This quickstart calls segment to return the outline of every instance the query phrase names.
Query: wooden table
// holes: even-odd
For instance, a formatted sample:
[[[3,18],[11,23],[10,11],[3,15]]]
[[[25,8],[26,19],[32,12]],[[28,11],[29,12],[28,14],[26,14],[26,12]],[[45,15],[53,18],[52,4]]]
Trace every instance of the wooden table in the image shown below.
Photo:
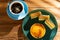
[[[23,34],[21,27],[23,19],[18,21],[12,20],[12,19],[8,17],[6,10],[8,2],[12,1],[10,0],[0,0],[0,40],[26,40],[26,38]],[[38,9],[40,8],[45,9],[49,11],[56,17],[58,24],[58,30],[57,34],[54,39],[55,40],[60,40],[60,26],[59,28],[60,24],[60,14],[59,16],[60,11],[59,6],[54,5],[56,4],[50,3],[50,1],[44,0],[46,1],[37,0],[39,1],[32,0],[28,1],[30,0],[26,0],[24,1],[28,4],[29,8],[29,12],[33,10]],[[53,2],[53,1],[52,0],[52,2]]]

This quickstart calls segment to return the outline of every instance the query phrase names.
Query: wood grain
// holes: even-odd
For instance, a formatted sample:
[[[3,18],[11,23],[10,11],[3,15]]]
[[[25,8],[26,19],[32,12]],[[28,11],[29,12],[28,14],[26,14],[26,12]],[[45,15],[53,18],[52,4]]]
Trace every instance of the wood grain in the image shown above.
[[[23,35],[22,29],[21,29],[21,25],[22,25],[23,18],[22,20],[16,21],[11,19],[11,18],[9,18],[9,16],[7,15],[6,8],[7,8],[7,4],[8,4],[8,2],[10,2],[11,0],[0,0],[0,40],[26,40],[26,37]],[[25,0],[26,3],[28,4],[28,7],[29,7],[29,12],[36,9],[44,9],[50,11],[55,17],[58,23],[58,30],[56,36],[55,36],[54,40],[60,40],[60,2],[59,2],[55,0],[52,1],[52,0],[49,0],[49,1],[47,0],[42,1],[42,0],[38,0],[37,2],[36,0],[30,0],[28,1],[28,0]],[[56,5],[56,4],[58,4]],[[58,6],[57,6],[58,5]]]

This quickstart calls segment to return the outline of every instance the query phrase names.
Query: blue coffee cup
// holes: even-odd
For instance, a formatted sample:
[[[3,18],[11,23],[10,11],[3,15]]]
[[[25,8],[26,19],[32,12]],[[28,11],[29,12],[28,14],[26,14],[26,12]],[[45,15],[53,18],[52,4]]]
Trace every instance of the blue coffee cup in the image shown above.
[[[28,13],[28,6],[27,5],[24,1],[20,0],[16,0],[18,1],[13,1],[10,3],[8,3],[7,12],[8,16],[14,20],[20,20],[24,18]],[[16,3],[18,3],[22,6],[22,10],[18,13],[16,11],[16,13],[12,11],[11,7]],[[15,9],[20,10],[18,8]],[[16,6],[16,5],[15,4],[15,6]],[[14,8],[14,7],[13,6],[13,8]]]

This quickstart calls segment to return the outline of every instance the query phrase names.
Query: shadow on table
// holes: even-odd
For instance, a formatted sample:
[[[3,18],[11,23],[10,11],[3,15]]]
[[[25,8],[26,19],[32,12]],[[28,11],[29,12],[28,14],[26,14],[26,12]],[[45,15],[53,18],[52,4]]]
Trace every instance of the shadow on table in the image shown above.
[[[4,36],[10,33],[10,32],[13,28],[14,27],[18,25],[19,24],[8,24],[4,25],[0,25],[0,36]]]
[[[21,25],[18,30],[18,40],[26,40],[26,38],[23,33]]]

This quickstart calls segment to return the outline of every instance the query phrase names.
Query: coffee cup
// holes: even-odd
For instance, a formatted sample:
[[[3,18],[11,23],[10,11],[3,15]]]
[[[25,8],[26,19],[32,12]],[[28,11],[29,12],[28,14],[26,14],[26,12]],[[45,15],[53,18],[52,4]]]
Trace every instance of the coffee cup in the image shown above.
[[[28,13],[28,8],[27,4],[23,1],[13,1],[10,3],[8,3],[7,12],[8,16],[14,20],[20,20],[24,18]]]

